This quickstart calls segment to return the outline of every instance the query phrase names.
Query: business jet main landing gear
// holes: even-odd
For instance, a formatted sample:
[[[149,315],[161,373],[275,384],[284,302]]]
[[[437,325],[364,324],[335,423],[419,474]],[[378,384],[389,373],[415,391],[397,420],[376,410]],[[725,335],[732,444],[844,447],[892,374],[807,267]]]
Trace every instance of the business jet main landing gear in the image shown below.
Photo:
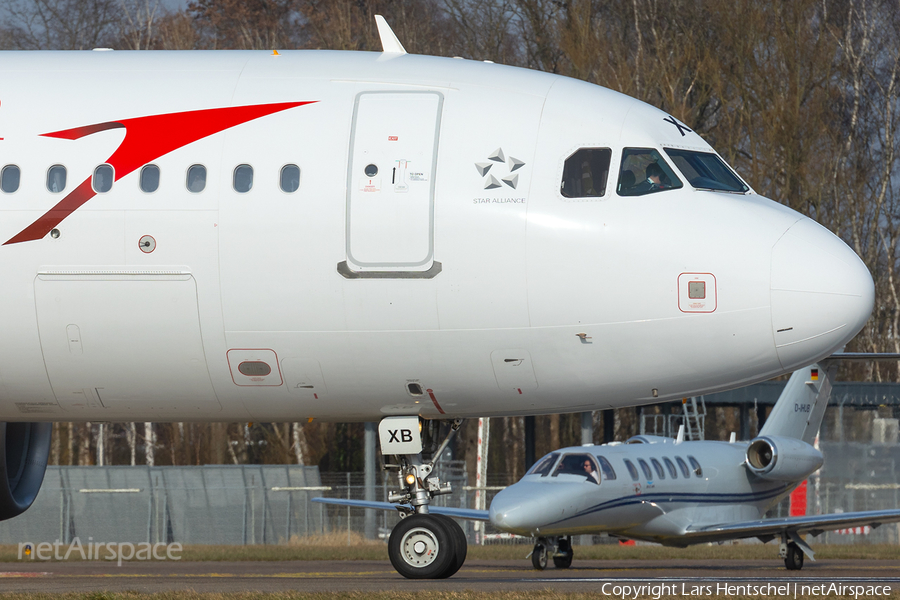
[[[784,563],[787,570],[801,570],[803,566],[806,554],[814,561],[814,553],[807,543],[800,536],[793,532],[783,532],[779,552],[779,557],[784,559]]]
[[[571,537],[559,538],[561,537],[543,537],[537,539],[533,550],[530,555],[533,567],[537,570],[542,570],[546,568],[549,559],[552,558],[553,563],[556,568],[565,569],[571,566],[573,558],[573,550],[571,544]]]
[[[804,554],[800,547],[793,543],[788,544],[784,558],[785,567],[789,570],[798,570],[802,569],[804,561]]]
[[[386,470],[397,470],[401,490],[389,492],[388,501],[396,504],[402,519],[390,534],[388,546],[390,560],[397,572],[409,579],[437,579],[451,577],[464,563],[467,553],[467,542],[465,534],[459,525],[450,517],[429,513],[429,505],[434,496],[451,493],[450,483],[442,483],[433,473],[435,464],[462,424],[462,419],[454,420],[443,442],[435,449],[440,421],[420,421],[418,417],[387,417],[379,425],[379,437]],[[393,457],[393,462],[389,463],[386,457]]]

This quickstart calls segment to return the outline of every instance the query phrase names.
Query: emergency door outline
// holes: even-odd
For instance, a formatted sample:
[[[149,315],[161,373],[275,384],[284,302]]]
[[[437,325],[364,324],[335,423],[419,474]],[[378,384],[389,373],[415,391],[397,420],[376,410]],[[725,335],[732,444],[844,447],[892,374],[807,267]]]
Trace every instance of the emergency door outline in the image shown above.
[[[358,93],[355,101],[348,163],[345,238],[347,260],[338,264],[338,272],[347,278],[431,278],[441,271],[440,263],[434,261],[434,195],[443,101],[443,94],[435,91],[375,91]]]

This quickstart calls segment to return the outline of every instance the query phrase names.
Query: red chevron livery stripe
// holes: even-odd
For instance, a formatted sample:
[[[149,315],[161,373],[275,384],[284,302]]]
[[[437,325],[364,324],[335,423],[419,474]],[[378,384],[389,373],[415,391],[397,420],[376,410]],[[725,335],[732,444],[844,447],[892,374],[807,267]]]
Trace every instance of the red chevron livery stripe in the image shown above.
[[[126,176],[142,166],[188,144],[244,123],[285,110],[316,101],[279,103],[209,109],[140,117],[96,124],[43,134],[47,137],[76,140],[91,134],[112,129],[124,128],[127,132],[122,142],[106,162],[113,167],[116,181]],[[90,176],[47,212],[4,244],[5,245],[41,239],[61,222],[95,195]]]

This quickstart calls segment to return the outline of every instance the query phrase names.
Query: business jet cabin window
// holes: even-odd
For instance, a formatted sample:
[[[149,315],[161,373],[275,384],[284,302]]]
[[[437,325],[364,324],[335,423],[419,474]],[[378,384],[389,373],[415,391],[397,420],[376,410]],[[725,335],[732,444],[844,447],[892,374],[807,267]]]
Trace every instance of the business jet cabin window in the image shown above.
[[[14,165],[6,165],[0,172],[0,189],[5,193],[13,193],[17,191],[19,187],[20,177],[20,170],[18,166]]]
[[[565,160],[560,191],[565,198],[587,198],[602,197],[605,192],[608,176],[612,150],[600,148],[581,148]]]

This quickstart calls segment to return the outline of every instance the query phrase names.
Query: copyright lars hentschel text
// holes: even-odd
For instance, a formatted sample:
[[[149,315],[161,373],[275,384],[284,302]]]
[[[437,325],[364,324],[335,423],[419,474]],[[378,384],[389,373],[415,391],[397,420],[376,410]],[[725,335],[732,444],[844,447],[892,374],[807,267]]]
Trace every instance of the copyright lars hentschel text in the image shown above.
[[[890,586],[886,585],[831,583],[808,584],[799,582],[780,584],[735,584],[727,583],[701,584],[680,583],[664,584],[648,584],[634,585],[605,582],[600,589],[602,594],[613,597],[633,600],[643,597],[651,597],[657,600],[664,596],[683,596],[690,597],[713,596],[778,596],[795,598],[827,595],[857,598],[861,596],[889,596],[892,591]]]

